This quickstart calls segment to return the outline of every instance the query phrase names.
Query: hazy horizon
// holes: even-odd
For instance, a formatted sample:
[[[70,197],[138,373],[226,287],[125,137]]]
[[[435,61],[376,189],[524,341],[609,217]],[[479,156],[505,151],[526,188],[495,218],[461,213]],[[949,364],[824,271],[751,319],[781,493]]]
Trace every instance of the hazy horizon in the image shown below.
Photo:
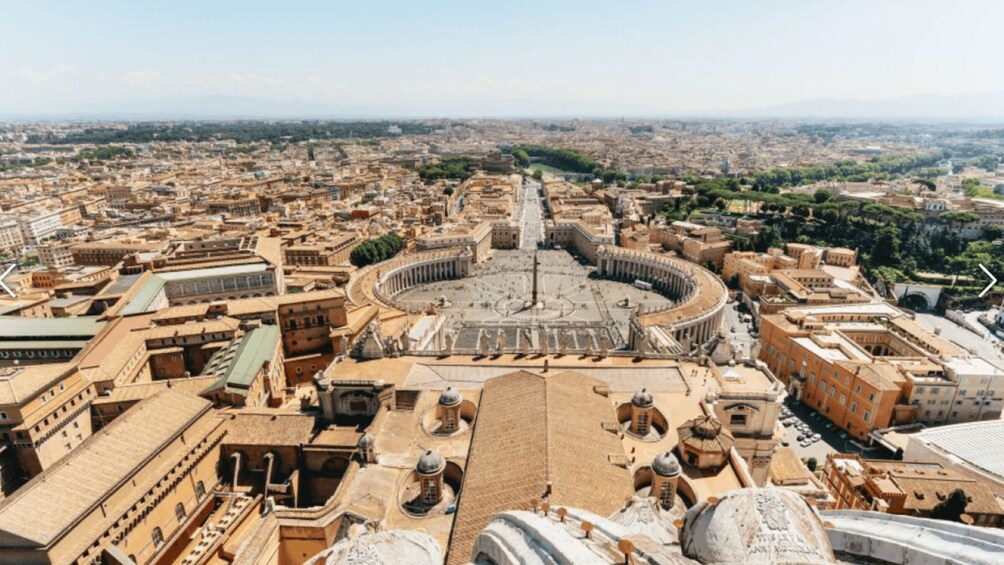
[[[726,1],[695,5],[676,2],[611,1],[559,2],[542,5],[519,1],[499,4],[385,2],[362,4],[227,2],[201,4],[185,0],[163,5],[139,5],[117,1],[46,3],[46,10],[24,1],[5,7],[5,33],[0,36],[0,51],[9,63],[0,69],[0,116],[21,117],[263,118],[596,117],[703,117],[1004,120],[1004,76],[994,72],[999,49],[996,26],[1004,17],[1004,3],[984,1],[956,5],[933,1],[809,3],[788,0],[759,3]]]

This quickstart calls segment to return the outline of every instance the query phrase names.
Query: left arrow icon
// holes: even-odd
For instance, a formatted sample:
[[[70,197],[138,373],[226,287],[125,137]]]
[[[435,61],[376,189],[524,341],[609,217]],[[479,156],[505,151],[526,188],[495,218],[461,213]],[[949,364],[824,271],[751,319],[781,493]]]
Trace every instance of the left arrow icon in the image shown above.
[[[991,281],[986,287],[978,296],[981,298],[985,296],[996,284],[998,280],[984,265],[980,264],[978,265],[983,271],[991,280]]]
[[[14,263],[9,265],[0,276],[0,288],[8,294],[13,298],[17,298],[15,294],[6,284],[3,280],[14,270],[17,265],[18,264]]]

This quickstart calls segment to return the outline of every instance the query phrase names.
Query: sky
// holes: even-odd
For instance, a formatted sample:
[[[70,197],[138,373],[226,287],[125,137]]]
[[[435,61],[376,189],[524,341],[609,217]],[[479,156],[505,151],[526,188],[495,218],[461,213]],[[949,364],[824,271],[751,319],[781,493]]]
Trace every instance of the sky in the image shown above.
[[[908,96],[1000,93],[1004,107],[1004,73],[1001,65],[1004,1],[850,0],[661,1],[651,0],[502,1],[282,1],[37,1],[3,0],[0,13],[0,114],[65,114],[115,111],[149,113],[236,111],[373,116],[661,116],[736,113],[814,99],[884,100]]]

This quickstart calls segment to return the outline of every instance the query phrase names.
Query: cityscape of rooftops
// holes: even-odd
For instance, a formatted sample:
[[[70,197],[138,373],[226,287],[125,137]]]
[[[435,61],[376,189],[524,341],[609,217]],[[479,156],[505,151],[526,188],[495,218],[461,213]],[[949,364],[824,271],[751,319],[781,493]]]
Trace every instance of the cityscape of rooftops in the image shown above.
[[[55,0],[4,5],[0,74],[0,565],[643,565],[1004,565],[1004,281],[1004,74],[997,72],[1004,4],[989,0],[707,1],[324,2]]]

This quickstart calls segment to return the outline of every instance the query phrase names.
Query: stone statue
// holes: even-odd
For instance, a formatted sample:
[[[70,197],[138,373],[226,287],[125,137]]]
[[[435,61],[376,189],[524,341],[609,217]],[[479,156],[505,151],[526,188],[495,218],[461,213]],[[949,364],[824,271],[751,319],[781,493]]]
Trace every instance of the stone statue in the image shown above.
[[[562,329],[558,331],[558,338],[559,354],[564,355],[568,353],[568,345],[569,337],[566,330]]]
[[[490,355],[490,341],[488,335],[484,329],[480,330],[479,343],[479,348],[482,356],[486,357]]]
[[[445,347],[444,347],[446,355],[451,355],[453,351],[454,343],[454,337],[452,332],[445,331]]]
[[[605,330],[600,333],[599,341],[600,355],[604,357],[608,355],[610,345],[608,333]]]
[[[547,329],[542,329],[539,331],[540,347],[542,355],[547,356],[549,353],[549,333]]]
[[[521,337],[521,352],[524,356],[529,355],[532,349],[532,339],[529,328],[522,328],[519,333]]]
[[[498,333],[497,342],[497,354],[500,355],[504,354],[507,338],[504,329],[500,329]]]

